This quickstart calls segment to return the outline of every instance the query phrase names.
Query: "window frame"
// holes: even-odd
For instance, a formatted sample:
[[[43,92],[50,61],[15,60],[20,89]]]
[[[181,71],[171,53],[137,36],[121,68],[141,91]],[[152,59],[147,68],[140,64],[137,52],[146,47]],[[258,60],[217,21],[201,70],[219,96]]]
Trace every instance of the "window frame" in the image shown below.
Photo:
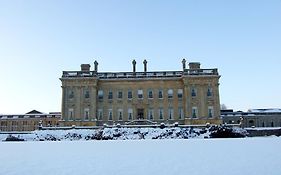
[[[168,98],[169,99],[173,99],[173,89],[169,89],[167,90]]]
[[[138,89],[137,91],[138,99],[143,99],[144,98],[143,94],[143,90],[142,89]]]

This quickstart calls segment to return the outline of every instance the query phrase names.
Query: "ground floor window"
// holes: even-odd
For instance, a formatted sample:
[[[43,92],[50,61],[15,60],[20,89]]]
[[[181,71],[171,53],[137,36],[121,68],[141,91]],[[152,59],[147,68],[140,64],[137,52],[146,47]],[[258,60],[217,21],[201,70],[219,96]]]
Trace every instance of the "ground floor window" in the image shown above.
[[[109,109],[108,112],[108,120],[113,120],[112,111],[112,109]]]
[[[123,110],[122,109],[118,109],[118,120],[123,120]]]
[[[148,116],[150,120],[153,120],[154,116],[153,115],[154,112],[153,109],[149,109],[148,112]]]
[[[68,111],[68,118],[69,120],[73,120],[74,118],[74,112],[73,108],[69,108]]]
[[[209,106],[208,109],[208,118],[212,118],[213,116],[213,111],[214,113],[213,106]]]
[[[163,114],[163,108],[159,108],[159,119],[162,120],[164,119]]]
[[[183,119],[183,109],[184,108],[180,107],[178,109],[178,115],[180,120]]]
[[[197,107],[192,107],[192,118],[197,118],[198,116],[198,111]]]
[[[103,120],[103,109],[98,109],[98,118],[99,120]]]
[[[173,120],[174,117],[173,116],[174,111],[173,108],[169,108],[168,110],[169,116],[169,120]]]
[[[84,120],[89,120],[89,108],[85,108],[84,111]]]
[[[134,109],[130,108],[128,110],[128,120],[132,120],[133,118],[133,110]]]

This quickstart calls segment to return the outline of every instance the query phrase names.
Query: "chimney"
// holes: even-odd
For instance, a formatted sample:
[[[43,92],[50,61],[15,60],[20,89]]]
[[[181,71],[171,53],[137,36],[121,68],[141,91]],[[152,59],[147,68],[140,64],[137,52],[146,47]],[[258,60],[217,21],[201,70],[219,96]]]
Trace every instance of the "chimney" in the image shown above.
[[[146,74],[147,70],[147,60],[145,60],[143,61],[144,67],[144,71]]]
[[[183,72],[186,68],[186,59],[184,59],[182,60]]]
[[[135,76],[136,72],[136,61],[134,60],[132,61],[133,67],[133,73]]]
[[[95,59],[94,66],[94,71],[97,72],[98,72],[98,63]]]
[[[81,71],[84,72],[89,72],[90,70],[90,66],[91,68],[90,64],[81,64]]]
[[[197,70],[200,69],[200,63],[198,62],[190,62],[189,65],[189,69],[193,70]]]

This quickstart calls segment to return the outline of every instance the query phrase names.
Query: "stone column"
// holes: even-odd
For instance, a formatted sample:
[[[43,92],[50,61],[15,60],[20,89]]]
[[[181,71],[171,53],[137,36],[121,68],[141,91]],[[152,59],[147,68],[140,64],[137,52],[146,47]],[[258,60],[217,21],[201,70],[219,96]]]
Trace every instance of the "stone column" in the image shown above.
[[[94,121],[95,120],[97,119],[97,114],[96,116],[97,112],[97,91],[96,86],[92,86],[94,87],[91,87],[91,100],[90,98],[91,103],[90,120]]]
[[[66,92],[66,87],[65,86],[61,86],[62,90],[62,95],[61,108],[61,112],[62,118],[63,120],[67,120],[67,112],[65,110],[67,109],[65,108],[67,103],[66,95],[67,97]]]
[[[79,119],[80,120],[82,119],[81,114],[82,109],[81,108],[81,87],[75,87],[75,98],[74,96],[75,100],[75,107],[74,116],[75,120]]]

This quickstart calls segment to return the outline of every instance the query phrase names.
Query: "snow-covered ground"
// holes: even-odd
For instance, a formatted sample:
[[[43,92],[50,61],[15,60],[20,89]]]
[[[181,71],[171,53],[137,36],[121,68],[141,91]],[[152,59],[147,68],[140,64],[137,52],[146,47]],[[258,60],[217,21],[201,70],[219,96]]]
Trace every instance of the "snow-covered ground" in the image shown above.
[[[234,175],[241,174],[246,175],[250,174],[257,175],[281,175],[281,169],[280,165],[281,159],[281,150],[280,152],[281,141],[281,137],[261,137],[257,138],[225,139],[176,139],[154,140],[150,139],[144,140],[128,140],[90,141],[59,141],[53,142],[49,141],[39,142],[0,142],[0,174],[7,175],[93,175],[169,175],[173,174],[178,175]]]
[[[211,138],[218,137],[217,132],[226,137],[246,137],[246,130],[239,128],[229,128],[213,126],[208,128],[180,128],[182,127],[160,128],[113,128],[91,129],[82,129],[60,130],[39,130],[33,131],[29,133],[22,133],[20,132],[11,134],[9,133],[0,133],[0,141],[6,140],[7,137],[11,138],[11,136],[21,139],[25,141],[46,141],[79,140],[126,140],[149,139],[179,139],[202,138]]]

